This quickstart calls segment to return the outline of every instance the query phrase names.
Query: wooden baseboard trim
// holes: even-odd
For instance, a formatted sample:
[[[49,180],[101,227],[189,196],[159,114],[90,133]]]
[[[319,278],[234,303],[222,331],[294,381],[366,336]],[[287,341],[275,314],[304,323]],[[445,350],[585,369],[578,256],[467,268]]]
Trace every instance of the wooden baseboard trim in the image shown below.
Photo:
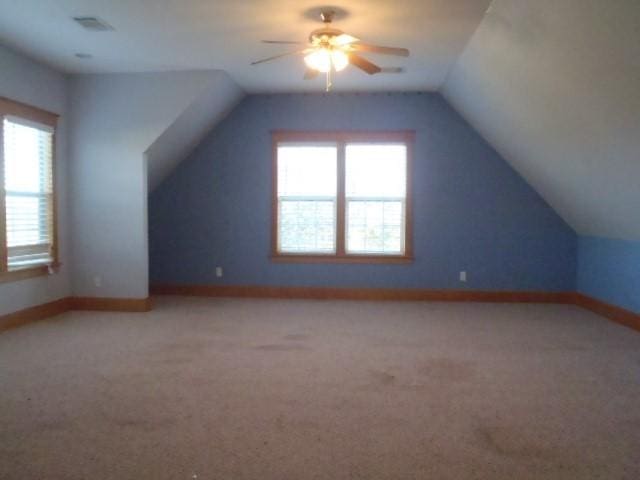
[[[314,299],[416,301],[485,302],[510,303],[547,303],[574,304],[628,327],[640,331],[640,315],[622,308],[576,292],[537,292],[437,290],[304,287],[225,286],[206,285],[153,285],[150,292],[155,295],[173,295],[219,297],[298,299]],[[67,297],[0,316],[0,332],[26,324],[48,318],[73,310],[133,312],[146,312],[152,309],[151,298],[133,299],[86,297]]]
[[[146,312],[151,310],[152,306],[150,297],[139,299],[105,298],[75,297],[66,297],[61,299],[31,307],[8,314],[0,316],[0,332],[13,328],[75,310],[109,311],[122,312]]]
[[[447,290],[403,289],[305,287],[236,286],[200,285],[152,285],[150,294],[159,295],[172,295],[226,297],[256,298],[305,299],[375,300],[406,301],[454,301],[518,303],[522,302],[545,303],[571,303],[573,292],[481,291]]]
[[[147,312],[152,309],[152,305],[150,297],[142,298],[112,298],[90,297],[70,297],[69,301],[72,310],[101,311],[134,312]]]
[[[64,313],[70,310],[70,306],[69,297],[60,299],[24,309],[16,312],[0,316],[0,332],[29,323],[45,319]]]
[[[577,305],[609,319],[615,322],[626,326],[636,330],[640,331],[640,315],[633,312],[580,293],[573,293],[573,302]]]

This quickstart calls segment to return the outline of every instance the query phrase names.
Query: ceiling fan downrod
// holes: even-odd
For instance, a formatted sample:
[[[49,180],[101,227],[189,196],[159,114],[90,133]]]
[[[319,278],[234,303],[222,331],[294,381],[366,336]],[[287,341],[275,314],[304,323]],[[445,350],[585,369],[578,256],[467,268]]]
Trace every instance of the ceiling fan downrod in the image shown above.
[[[325,24],[329,24],[332,22],[335,15],[335,11],[333,10],[325,10],[327,11],[322,11],[320,14],[321,19]]]

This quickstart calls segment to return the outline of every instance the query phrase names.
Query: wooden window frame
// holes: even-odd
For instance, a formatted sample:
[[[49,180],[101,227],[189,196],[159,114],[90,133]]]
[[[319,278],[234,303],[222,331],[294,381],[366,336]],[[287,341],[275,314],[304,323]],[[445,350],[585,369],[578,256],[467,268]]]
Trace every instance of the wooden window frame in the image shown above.
[[[272,137],[272,182],[271,203],[272,211],[271,234],[271,253],[270,257],[273,262],[294,263],[361,263],[404,264],[413,262],[413,224],[412,220],[413,200],[412,191],[413,155],[415,132],[410,130],[388,131],[332,131],[316,132],[281,130],[271,131]],[[345,245],[346,239],[345,153],[345,146],[349,143],[404,143],[407,149],[406,166],[405,226],[404,251],[403,255],[347,253]],[[336,252],[327,254],[283,253],[278,251],[278,187],[277,183],[278,163],[278,144],[287,142],[333,142],[337,144],[338,155],[336,223]]]
[[[59,266],[58,247],[57,202],[56,157],[56,143],[58,115],[54,113],[0,96],[0,283],[16,281],[48,274]],[[53,262],[46,264],[17,268],[8,270],[8,259],[6,223],[5,189],[4,177],[4,117],[8,115],[53,127],[52,142],[52,157],[51,161],[52,179],[52,252]]]

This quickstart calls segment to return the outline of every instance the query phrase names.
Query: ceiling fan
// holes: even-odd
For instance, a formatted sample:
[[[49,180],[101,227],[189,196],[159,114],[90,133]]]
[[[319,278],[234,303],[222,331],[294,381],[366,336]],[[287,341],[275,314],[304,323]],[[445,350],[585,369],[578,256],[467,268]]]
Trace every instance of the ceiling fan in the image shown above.
[[[309,36],[308,42],[268,40],[263,40],[263,43],[274,44],[283,44],[306,45],[306,47],[296,51],[288,52],[252,62],[251,66],[279,59],[287,56],[303,54],[307,69],[303,78],[307,80],[315,78],[321,73],[326,73],[326,90],[329,91],[332,85],[331,79],[332,73],[341,71],[350,64],[370,75],[381,73],[402,73],[402,68],[394,67],[386,68],[380,67],[363,57],[359,53],[373,53],[409,57],[409,50],[405,48],[400,48],[379,46],[362,43],[359,39],[331,26],[335,13],[332,9],[321,12],[321,18],[325,25],[321,28],[312,31]]]

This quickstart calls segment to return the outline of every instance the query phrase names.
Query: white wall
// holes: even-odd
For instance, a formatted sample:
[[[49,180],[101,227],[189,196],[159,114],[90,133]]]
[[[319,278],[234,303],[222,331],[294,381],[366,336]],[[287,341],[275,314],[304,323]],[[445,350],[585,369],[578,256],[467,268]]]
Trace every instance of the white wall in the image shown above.
[[[142,298],[148,295],[147,194],[147,169],[145,153],[161,134],[174,123],[181,113],[209,89],[216,86],[216,72],[192,71],[141,74],[82,75],[72,77],[70,86],[71,114],[70,142],[71,176],[71,219],[74,256],[73,291],[76,296]],[[101,285],[96,285],[95,278],[99,277]]]
[[[68,170],[67,149],[68,118],[67,113],[67,81],[65,76],[0,46],[0,95],[5,97],[50,111],[60,115],[57,132],[56,145],[57,200],[59,251],[62,266],[57,274],[8,283],[0,283],[0,315],[58,299],[70,294],[70,269],[72,260],[69,245],[67,179]]]

